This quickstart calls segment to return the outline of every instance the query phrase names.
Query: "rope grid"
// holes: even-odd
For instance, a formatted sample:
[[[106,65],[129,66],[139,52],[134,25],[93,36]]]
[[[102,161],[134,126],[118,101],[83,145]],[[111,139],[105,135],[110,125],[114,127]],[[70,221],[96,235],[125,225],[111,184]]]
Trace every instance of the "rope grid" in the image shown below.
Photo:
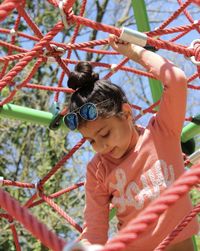
[[[68,65],[78,63],[70,58],[73,50],[78,50],[92,53],[108,55],[116,55],[116,52],[93,48],[93,47],[107,45],[109,39],[96,40],[80,43],[76,42],[80,26],[86,26],[93,29],[121,36],[121,29],[101,23],[95,22],[84,17],[87,0],[83,0],[78,17],[73,12],[73,7],[75,0],[62,1],[52,0],[47,1],[56,8],[60,8],[62,19],[46,35],[42,34],[40,30],[25,10],[25,5],[26,1],[8,0],[4,0],[0,5],[0,22],[2,22],[15,10],[19,13],[12,30],[0,28],[0,33],[12,36],[9,43],[0,39],[0,46],[7,48],[7,55],[0,58],[0,63],[3,63],[3,67],[0,73],[0,91],[7,87],[11,90],[8,96],[0,100],[0,107],[12,101],[18,91],[24,88],[36,89],[55,92],[54,102],[58,101],[60,93],[73,93],[72,89],[63,87],[64,77],[69,75],[69,70]],[[40,204],[45,202],[61,216],[81,234],[82,228],[65,212],[52,200],[71,191],[84,185],[84,183],[80,182],[62,190],[50,195],[46,195],[43,186],[70,158],[84,143],[85,139],[82,139],[36,184],[0,179],[0,185],[5,187],[10,186],[33,189],[36,191],[28,201],[22,206],[6,192],[0,188],[0,206],[7,213],[0,213],[0,218],[7,220],[12,233],[15,245],[17,251],[21,250],[15,224],[15,220],[19,221],[21,224],[46,246],[52,250],[59,251],[63,249],[67,242],[59,238],[44,225],[36,220],[31,214],[28,209],[32,208]],[[147,36],[147,44],[157,49],[162,49],[171,51],[182,55],[191,60],[196,66],[197,70],[192,76],[188,77],[188,89],[200,90],[200,86],[191,85],[191,82],[200,77],[200,40],[196,40],[193,44],[187,47],[175,42],[185,35],[194,30],[200,33],[200,20],[193,20],[187,9],[191,4],[196,4],[200,6],[200,0],[187,0],[183,3],[181,0],[177,0],[179,8],[154,31],[144,32]],[[151,203],[138,217],[130,222],[127,227],[122,230],[105,245],[104,251],[118,250],[122,250],[143,233],[149,225],[153,224],[158,218],[165,211],[192,188],[195,187],[199,188],[198,184],[200,179],[200,164],[191,167],[189,172],[185,172],[179,179],[158,198]],[[50,61],[56,62],[62,70],[57,87],[47,86],[30,83],[32,78],[42,64]],[[125,66],[129,59],[125,58],[115,65],[99,62],[91,62],[94,67],[102,67],[110,71],[103,78],[108,79],[119,70],[136,74],[150,78],[155,79],[153,75],[144,71]],[[172,232],[159,245],[155,250],[158,251],[164,250],[166,247],[200,211],[200,205],[196,205],[193,209]],[[60,43],[52,40],[63,30],[69,28],[73,25],[75,25],[73,36],[68,44]],[[15,83],[14,79],[26,66],[31,60],[36,60],[33,66],[27,77],[20,83]],[[159,103],[159,101],[145,109],[134,104],[131,106],[140,113],[136,116],[136,120],[148,113],[155,113],[154,109]],[[165,28],[183,12],[190,24],[169,28]],[[35,42],[34,47],[29,50],[21,47],[16,44],[16,37],[25,38]],[[34,36],[17,31],[22,17],[34,33]],[[168,41],[159,38],[162,36],[175,33],[180,33],[172,39]],[[13,68],[8,71],[9,63],[17,61]],[[187,121],[192,121],[191,117],[184,119]],[[67,57],[62,57],[67,51]],[[188,162],[186,157],[185,163],[187,166]]]

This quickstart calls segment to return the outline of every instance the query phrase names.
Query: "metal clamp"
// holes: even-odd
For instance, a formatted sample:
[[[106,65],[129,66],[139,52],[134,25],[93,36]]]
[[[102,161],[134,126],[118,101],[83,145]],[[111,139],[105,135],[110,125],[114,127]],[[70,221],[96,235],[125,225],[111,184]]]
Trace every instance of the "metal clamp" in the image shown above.
[[[193,164],[198,164],[200,161],[200,150],[197,150],[197,151],[190,155],[189,158],[190,162]]]
[[[49,129],[54,130],[60,129],[59,128],[62,122],[63,116],[64,115],[58,114],[54,117],[53,118],[49,126]]]
[[[63,23],[65,28],[68,29],[69,27],[68,23],[67,22],[67,17],[63,9],[63,7],[66,2],[66,0],[60,0],[59,5],[58,4],[60,12]]]
[[[195,56],[193,56],[189,57],[189,58],[193,64],[198,65],[196,66],[200,66],[200,61],[197,61],[195,58]],[[196,39],[195,41],[194,39],[188,48],[191,49],[193,49],[196,42],[197,44],[197,41],[200,45],[200,39]]]
[[[38,179],[40,180],[36,183],[35,184],[35,188],[37,196],[40,197],[41,187],[43,186],[40,185],[41,179]]]
[[[16,36],[17,34],[17,32],[13,27],[10,31],[10,35],[12,36]]]
[[[4,177],[0,176],[0,187],[2,187],[4,183]]]
[[[50,46],[54,52],[60,53],[59,54],[60,57],[64,55],[62,54],[64,54],[66,50],[62,47],[60,47],[54,44],[50,44]],[[49,54],[51,53],[53,52],[46,49],[44,51],[44,56],[50,57],[54,57],[53,56]]]
[[[60,126],[62,122],[63,116],[64,115],[60,114],[60,109],[57,102],[54,102],[51,107],[50,110],[50,111],[53,115],[53,117],[49,125],[49,129],[53,130],[57,130]]]
[[[197,125],[200,125],[200,115],[198,115],[194,117],[193,116],[191,122]]]
[[[64,54],[65,53],[65,49],[62,47],[60,47],[54,44],[49,45],[57,52],[60,52],[60,54]]]
[[[146,34],[141,32],[124,27],[123,26],[121,34],[119,38],[127,42],[144,47],[147,45],[147,38],[148,38]]]
[[[111,72],[115,72],[117,65],[118,64],[111,64],[111,68],[110,66]]]
[[[73,242],[68,244],[67,244],[62,251],[73,251],[74,249],[78,251],[87,251],[83,244],[79,242]]]
[[[73,242],[66,245],[62,251],[98,251],[102,250],[102,246],[97,244],[89,245],[87,245],[81,242],[81,241],[79,242]]]

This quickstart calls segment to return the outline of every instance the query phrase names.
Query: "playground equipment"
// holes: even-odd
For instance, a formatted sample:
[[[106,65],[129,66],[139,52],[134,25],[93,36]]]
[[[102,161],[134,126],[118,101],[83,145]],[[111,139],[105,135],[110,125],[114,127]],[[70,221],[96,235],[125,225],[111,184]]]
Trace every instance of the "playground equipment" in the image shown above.
[[[175,43],[178,39],[193,30],[195,30],[199,33],[200,21],[192,18],[187,10],[188,6],[195,4],[197,9],[200,4],[198,0],[194,1],[188,0],[183,3],[178,0],[180,7],[159,27],[151,32],[149,24],[144,1],[132,1],[137,23],[138,32],[130,30],[125,30],[104,24],[95,22],[83,17],[86,1],[82,1],[80,16],[74,15],[72,8],[75,1],[64,1],[48,0],[49,3],[60,9],[62,20],[55,25],[47,34],[43,35],[27,13],[24,7],[25,1],[4,0],[0,6],[0,21],[3,22],[15,9],[19,14],[19,18],[15,23],[15,27],[10,30],[0,28],[0,32],[6,34],[10,33],[13,39],[11,43],[0,41],[0,45],[10,50],[9,54],[0,58],[0,62],[4,63],[4,67],[1,73],[0,88],[3,91],[33,58],[38,58],[30,73],[22,83],[18,84],[14,84],[7,96],[2,98],[0,102],[0,117],[4,117],[12,119],[16,119],[46,126],[53,130],[61,129],[68,130],[64,127],[62,119],[67,110],[60,110],[57,105],[58,95],[56,97],[54,105],[51,112],[35,110],[30,108],[15,105],[11,103],[17,92],[25,87],[30,88],[35,88],[60,92],[71,93],[72,89],[61,87],[62,80],[60,80],[58,87],[43,86],[31,84],[29,82],[42,62],[46,62],[50,55],[51,59],[58,63],[62,70],[62,74],[61,79],[69,73],[68,63],[76,63],[70,59],[70,50],[83,49],[93,52],[104,53],[110,53],[107,51],[95,50],[89,48],[98,45],[106,45],[109,41],[105,39],[80,43],[75,43],[75,39],[80,25],[86,26],[119,36],[123,36],[129,33],[128,37],[132,39],[141,46],[145,46],[155,50],[164,49],[181,54],[191,60],[192,64],[196,65],[197,70],[188,80],[188,88],[199,90],[199,86],[194,86],[189,83],[200,76],[200,40],[196,38],[188,47]],[[5,215],[0,213],[0,217],[7,219],[11,223],[10,227],[12,231],[15,243],[16,249],[20,250],[19,242],[15,226],[13,220],[15,219],[21,223],[37,238],[46,246],[55,251],[62,250],[66,244],[66,242],[47,229],[44,225],[40,223],[31,215],[27,209],[41,203],[41,201],[35,201],[38,196],[47,203],[80,232],[83,229],[61,209],[53,200],[53,198],[78,187],[84,184],[80,183],[51,196],[44,195],[43,187],[44,183],[57,172],[60,168],[84,142],[84,140],[80,140],[71,151],[52,168],[51,171],[36,184],[32,184],[15,181],[6,180],[1,176],[0,183],[3,187],[9,185],[36,189],[36,193],[31,197],[23,207],[4,191],[0,189],[0,207],[6,211]],[[151,224],[170,206],[199,182],[200,176],[199,151],[194,152],[194,146],[193,137],[199,134],[200,130],[199,121],[199,115],[187,119],[188,125],[184,127],[182,134],[182,144],[186,154],[193,154],[190,158],[186,158],[186,164],[195,164],[190,170],[183,175],[159,198],[154,201],[141,215],[141,217],[130,222],[130,228],[123,229],[113,238],[107,243],[104,250],[121,250],[132,241],[140,236],[150,224]],[[139,112],[136,118],[138,119],[148,112],[153,113],[157,108],[162,90],[159,83],[151,74],[125,66],[128,60],[126,57],[118,64],[113,67],[113,65],[93,62],[94,66],[106,67],[111,70],[104,78],[110,77],[119,70],[131,72],[149,77],[150,86],[153,100],[153,104],[146,109],[133,105]],[[200,210],[200,205],[196,205],[190,214],[183,221],[159,246],[156,250],[163,250],[183,228]],[[71,24],[76,24],[73,37],[70,44],[66,44],[53,41],[54,37],[64,29],[68,29]],[[14,44],[14,36],[24,36],[37,42],[31,50],[20,48]],[[30,35],[21,33],[17,31],[18,23],[21,17],[23,17],[36,35],[31,37]],[[170,28],[166,28],[172,21],[178,17],[181,13],[185,14],[190,23],[189,24]],[[178,33],[172,41],[163,40],[162,35]],[[18,60],[15,66],[6,73],[9,62],[15,61]],[[68,58],[62,58],[63,52],[69,50]],[[20,53],[11,54],[15,50]]]

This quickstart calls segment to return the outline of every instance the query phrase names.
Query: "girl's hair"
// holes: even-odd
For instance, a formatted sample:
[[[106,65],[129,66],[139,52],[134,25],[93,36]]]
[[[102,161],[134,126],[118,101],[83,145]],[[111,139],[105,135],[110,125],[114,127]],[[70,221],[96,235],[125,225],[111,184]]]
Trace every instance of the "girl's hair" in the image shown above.
[[[108,80],[103,79],[99,80],[99,74],[94,72],[93,73],[93,68],[90,63],[85,61],[80,61],[75,67],[74,71],[70,73],[68,81],[68,87],[73,89],[76,91],[72,95],[69,104],[69,112],[76,110],[84,104],[90,102],[96,104],[100,103],[97,107],[98,113],[98,117],[108,117],[119,114],[122,110],[122,103],[128,103],[127,98],[123,90],[117,85],[112,83]],[[83,125],[85,121],[78,115],[79,122],[79,126]],[[109,101],[103,102],[105,100]]]

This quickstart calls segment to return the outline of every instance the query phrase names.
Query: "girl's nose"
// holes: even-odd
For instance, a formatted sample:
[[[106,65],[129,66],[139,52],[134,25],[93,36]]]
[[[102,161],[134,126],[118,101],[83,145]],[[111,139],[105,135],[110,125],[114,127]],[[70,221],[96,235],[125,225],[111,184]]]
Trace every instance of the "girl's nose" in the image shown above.
[[[103,144],[103,148],[102,149],[103,153],[106,153],[109,148],[109,144],[107,142]]]
[[[102,154],[106,152],[106,149],[108,149],[108,144],[105,142],[101,142],[101,144],[99,146],[99,152],[103,153]]]
[[[101,153],[102,154],[106,153],[108,148],[109,148],[109,143],[108,142],[104,140],[100,140],[96,146],[95,146],[94,150],[97,152]]]
[[[104,148],[107,148],[109,146],[108,143],[104,143]]]
[[[106,149],[110,146],[109,145],[108,141],[104,141],[103,144],[103,148]]]

